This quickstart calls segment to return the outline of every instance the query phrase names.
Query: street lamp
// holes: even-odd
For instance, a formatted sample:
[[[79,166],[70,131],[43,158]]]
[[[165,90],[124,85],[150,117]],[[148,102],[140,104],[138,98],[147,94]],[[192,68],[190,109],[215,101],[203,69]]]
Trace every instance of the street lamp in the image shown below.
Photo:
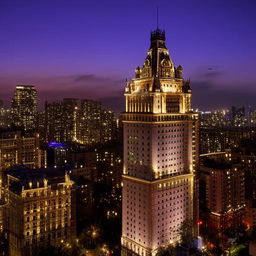
[[[202,220],[198,220],[197,222],[198,230],[198,236],[200,236],[200,229],[199,228],[201,227],[199,226],[203,224]]]
[[[203,249],[203,244],[202,237],[200,237],[200,225],[204,224],[203,223],[202,220],[198,220],[197,223],[197,227],[198,231],[197,229],[198,234],[197,245],[198,250],[199,249]]]
[[[92,231],[92,238],[96,238],[97,236],[97,232],[96,231]]]

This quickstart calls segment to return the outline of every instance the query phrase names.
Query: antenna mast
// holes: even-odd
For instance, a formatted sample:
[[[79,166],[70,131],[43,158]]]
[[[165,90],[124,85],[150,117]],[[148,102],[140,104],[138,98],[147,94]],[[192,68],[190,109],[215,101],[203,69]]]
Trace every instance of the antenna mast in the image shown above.
[[[156,16],[157,20],[157,30],[159,28],[158,25],[159,21],[158,14],[158,9],[159,9],[157,5],[157,18]]]

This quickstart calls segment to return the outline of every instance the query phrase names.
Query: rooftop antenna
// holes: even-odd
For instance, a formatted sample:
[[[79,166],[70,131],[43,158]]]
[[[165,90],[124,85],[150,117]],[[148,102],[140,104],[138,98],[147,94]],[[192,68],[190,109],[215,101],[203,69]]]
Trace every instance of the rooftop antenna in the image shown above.
[[[157,20],[157,29],[159,29],[158,23],[159,23],[158,13],[158,9],[159,9],[157,5],[157,18],[156,16]]]

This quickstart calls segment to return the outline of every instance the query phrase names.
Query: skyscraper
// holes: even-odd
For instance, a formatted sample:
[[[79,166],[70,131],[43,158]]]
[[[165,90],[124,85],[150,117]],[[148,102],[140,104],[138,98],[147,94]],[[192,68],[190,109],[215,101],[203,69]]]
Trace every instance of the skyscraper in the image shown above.
[[[78,99],[66,98],[59,102],[47,103],[45,105],[45,135],[46,141],[65,142],[77,142],[83,144],[103,143],[116,138],[117,128],[116,118],[113,111],[108,111],[102,108],[101,104],[99,101],[84,99],[80,100]]]
[[[81,102],[80,112],[79,115],[78,130],[76,138],[77,138],[80,143],[87,144],[96,143],[100,142],[100,137],[101,117],[102,107],[100,102],[98,101],[90,100],[86,99],[82,99]]]
[[[15,126],[19,126],[24,128],[26,130],[32,130],[34,129],[36,124],[37,106],[37,92],[34,86],[26,85],[17,85],[14,94],[12,101],[11,112],[12,110],[12,121]]]
[[[77,141],[83,144],[102,143],[112,140],[116,138],[117,127],[116,118],[113,111],[106,110],[102,107],[101,102],[93,100],[86,99],[82,99],[79,114],[77,128],[77,133],[76,135]]]
[[[175,67],[170,57],[169,52],[165,45],[165,32],[157,29],[151,33],[151,44],[142,68],[137,67],[135,71],[135,78],[125,84],[125,111],[122,115],[124,134],[124,154],[122,220],[122,255],[139,255],[148,256],[155,255],[159,247],[180,241],[180,226],[184,222],[196,223],[195,173],[198,157],[198,115],[191,111],[191,93],[190,82],[183,79],[181,66]],[[196,232],[196,225],[193,225],[192,232]]]
[[[46,141],[65,142],[69,142],[73,141],[76,136],[77,115],[79,100],[72,98],[64,98],[61,102],[45,103],[45,119],[46,133],[45,138],[46,136]]]

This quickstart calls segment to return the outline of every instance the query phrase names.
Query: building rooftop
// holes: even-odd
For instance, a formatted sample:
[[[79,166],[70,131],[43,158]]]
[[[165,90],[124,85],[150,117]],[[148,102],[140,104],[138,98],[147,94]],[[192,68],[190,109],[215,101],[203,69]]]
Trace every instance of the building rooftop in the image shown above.
[[[211,158],[205,157],[203,160],[202,164],[204,167],[216,169],[222,170],[229,169],[233,166],[231,164],[227,162],[223,159],[216,160]]]
[[[165,36],[165,31],[158,28],[157,29],[151,32],[151,41],[157,40],[161,40],[165,41],[166,37]]]
[[[65,175],[65,169],[61,168],[47,168],[31,169],[27,167],[22,166],[18,166],[6,171],[7,174],[19,179],[23,180],[26,179],[31,179],[46,178],[50,178],[54,177],[63,176]]]
[[[36,133],[34,132],[27,132],[23,130],[22,131],[19,127],[5,128],[1,127],[0,130],[0,139],[11,139],[23,137],[25,138],[34,137]]]
[[[48,185],[52,185],[65,182],[65,175],[67,171],[65,169],[57,168],[59,169],[53,168],[31,169],[26,167],[20,166],[18,167],[12,168],[11,170],[5,171],[5,174],[9,176],[10,180],[10,190],[14,192],[15,193],[21,193],[22,189],[30,189],[43,187],[47,184]]]
[[[33,85],[16,85],[16,89],[22,89],[31,88],[35,88],[35,86]]]

